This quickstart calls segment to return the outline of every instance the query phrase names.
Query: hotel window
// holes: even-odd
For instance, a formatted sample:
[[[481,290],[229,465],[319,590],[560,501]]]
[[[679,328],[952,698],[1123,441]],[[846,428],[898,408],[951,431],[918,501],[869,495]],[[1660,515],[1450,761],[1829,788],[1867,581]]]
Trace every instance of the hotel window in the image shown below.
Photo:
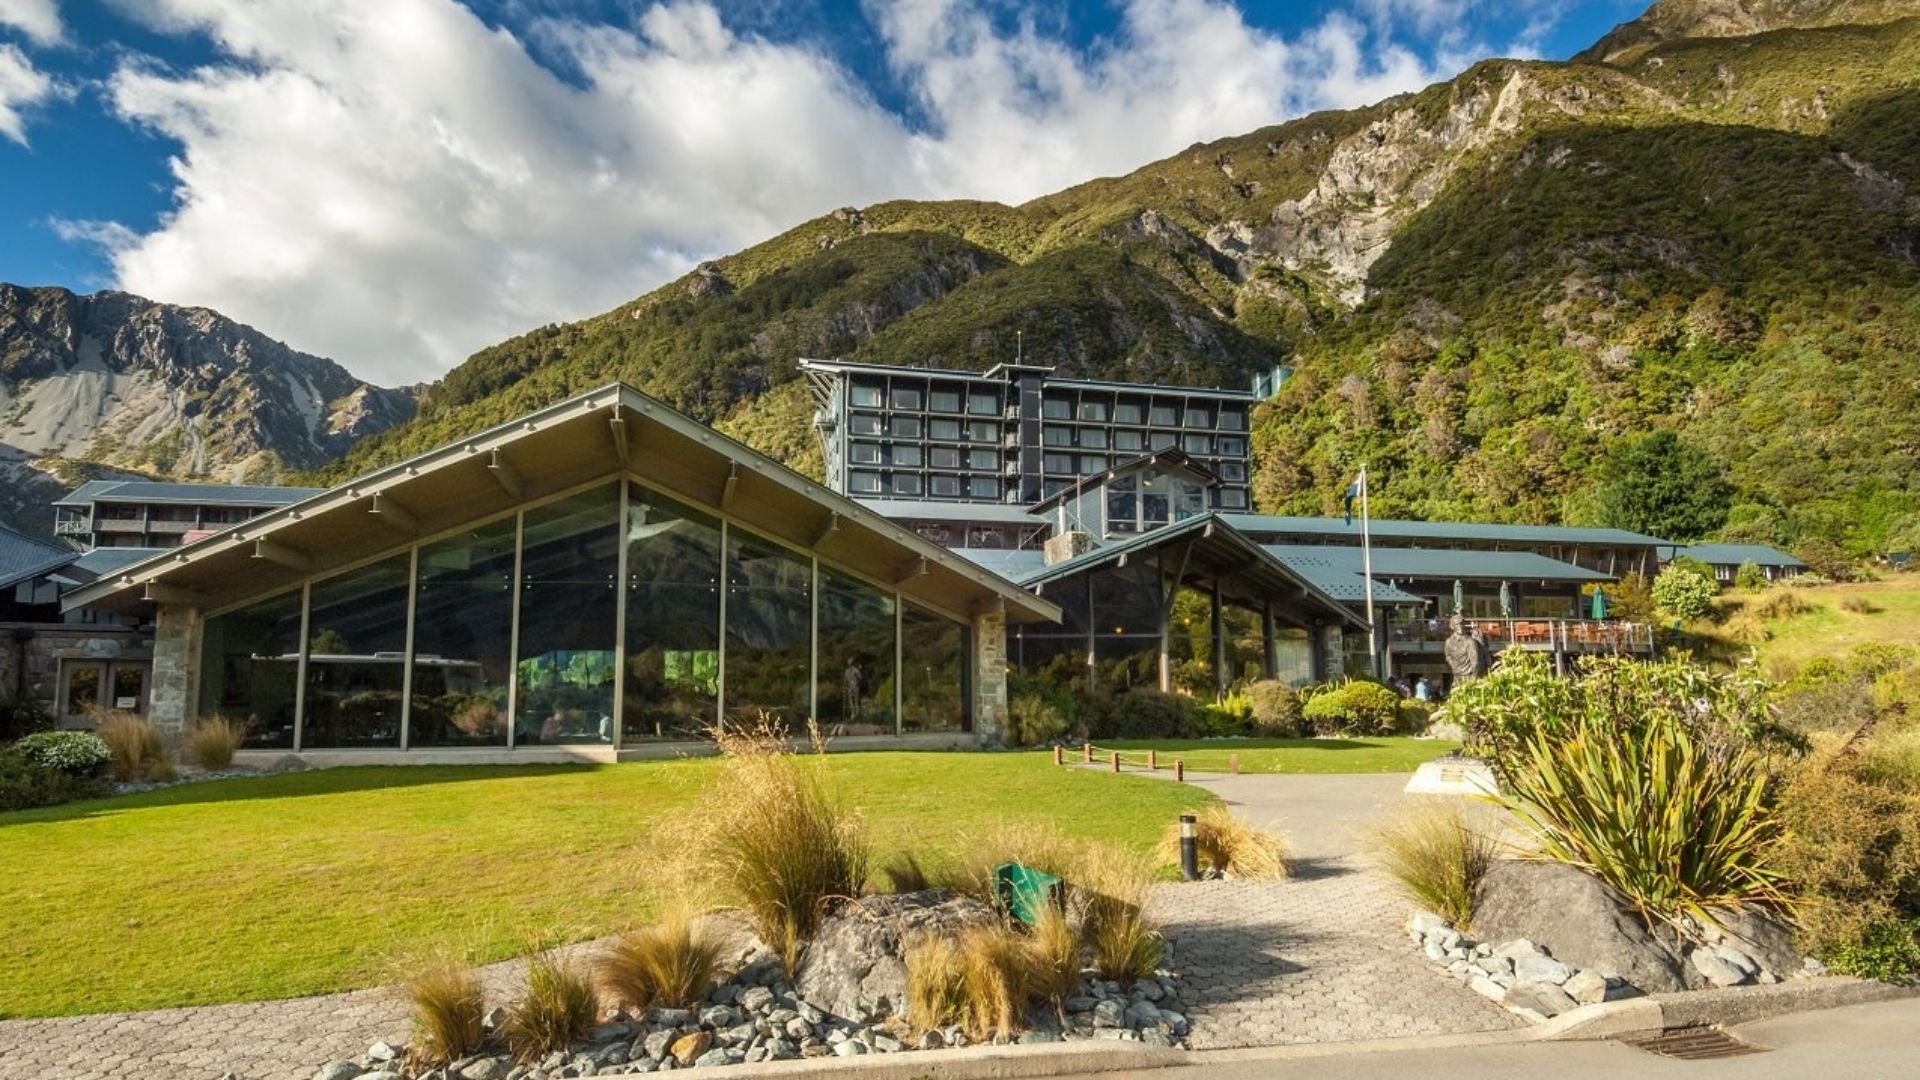
[[[898,466],[918,466],[922,464],[922,450],[918,445],[901,445],[897,444],[892,447],[891,454],[891,464]]]
[[[1072,432],[1070,428],[1055,426],[1048,426],[1043,429],[1043,444],[1047,446],[1072,446]]]
[[[922,394],[920,389],[912,387],[894,387],[891,392],[890,399],[892,408],[899,409],[917,410],[921,408]]]
[[[855,493],[878,493],[881,489],[881,479],[879,475],[871,472],[855,472],[850,475],[849,482],[849,490]]]
[[[1080,472],[1089,474],[1103,470],[1107,467],[1108,459],[1106,455],[1096,454],[1083,454],[1080,458]]]
[[[969,496],[976,498],[998,499],[1000,493],[1000,485],[998,479],[987,477],[974,477],[969,480]]]
[[[1072,406],[1069,400],[1057,398],[1048,398],[1042,402],[1042,416],[1047,419],[1070,419],[1072,415]]]
[[[879,463],[881,459],[881,448],[876,444],[855,442],[849,445],[849,455],[851,462],[865,464]]]
[[[961,494],[962,486],[960,478],[954,476],[936,475],[930,478],[929,482],[931,494],[938,497],[957,497]]]
[[[1245,413],[1238,409],[1222,409],[1220,417],[1220,427],[1225,430],[1242,431],[1246,430]]]
[[[974,415],[993,415],[999,411],[998,396],[992,393],[973,392],[968,395],[968,412]]]
[[[1098,449],[1106,449],[1108,444],[1107,432],[1103,429],[1081,429],[1079,445],[1083,448]]]
[[[1218,439],[1218,450],[1221,455],[1242,456],[1246,451],[1244,439],[1234,436],[1223,436]]]
[[[1246,492],[1238,489],[1223,489],[1220,493],[1220,504],[1223,509],[1244,509],[1247,505],[1247,499]]]
[[[917,474],[903,473],[896,473],[891,476],[889,483],[889,488],[892,494],[901,495],[918,495],[922,493],[922,480]]]
[[[919,438],[922,430],[920,420],[914,417],[894,417],[890,423],[890,434],[895,437],[906,438]]]
[[[929,464],[936,468],[956,469],[960,467],[961,455],[957,449],[936,447],[929,450],[928,457]]]
[[[1064,453],[1048,453],[1043,456],[1043,471],[1051,473],[1071,473],[1073,469],[1073,455]]]
[[[1222,480],[1233,481],[1240,481],[1245,479],[1245,466],[1238,462],[1220,462],[1215,470]]]
[[[930,412],[957,413],[961,411],[961,396],[958,391],[937,389],[930,392]]]
[[[959,421],[948,419],[934,419],[929,422],[929,438],[940,440],[956,441],[961,438],[961,426]]]
[[[1077,417],[1081,422],[1105,422],[1107,418],[1107,406],[1105,402],[1083,400],[1079,405]]]
[[[1116,424],[1138,424],[1142,422],[1143,416],[1142,406],[1137,403],[1123,402],[1115,405],[1113,419]]]
[[[1177,444],[1177,436],[1169,432],[1153,432],[1150,436],[1149,444],[1151,450],[1156,451],[1175,448]]]
[[[1114,431],[1113,438],[1113,449],[1127,451],[1138,451],[1142,449],[1144,441],[1142,433],[1138,431],[1126,430]]]
[[[856,384],[849,387],[849,395],[851,403],[856,406],[875,407],[881,406],[883,402],[883,395],[879,386]]]
[[[989,422],[971,422],[969,426],[969,436],[971,441],[978,442],[996,442],[999,437],[999,426]]]
[[[976,450],[969,451],[968,460],[968,465],[970,469],[992,471],[997,470],[999,463],[999,457],[996,452],[989,450]]]
[[[1183,448],[1188,453],[1201,455],[1210,454],[1212,449],[1212,441],[1209,436],[1191,434],[1184,437]]]
[[[1213,415],[1211,410],[1205,407],[1197,405],[1190,405],[1187,410],[1186,419],[1186,426],[1192,428],[1211,428],[1213,424]]]
[[[1179,422],[1178,406],[1167,404],[1156,404],[1151,408],[1152,424],[1163,426],[1177,426]]]
[[[878,435],[882,433],[883,427],[881,416],[867,414],[853,414],[850,418],[849,425],[850,431],[856,435]]]

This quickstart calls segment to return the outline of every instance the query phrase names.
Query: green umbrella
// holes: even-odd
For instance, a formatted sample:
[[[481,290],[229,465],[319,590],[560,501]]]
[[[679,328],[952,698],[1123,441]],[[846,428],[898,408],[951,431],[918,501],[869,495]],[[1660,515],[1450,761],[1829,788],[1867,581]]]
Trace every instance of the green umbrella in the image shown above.
[[[1512,593],[1508,582],[1502,580],[1499,592],[1499,604],[1502,618],[1511,618],[1513,613],[1512,606]]]
[[[1591,617],[1597,620],[1601,620],[1607,617],[1606,601],[1604,591],[1596,586],[1592,596]]]
[[[1455,613],[1460,613],[1464,611],[1464,588],[1461,580],[1456,579],[1453,585],[1453,605]]]

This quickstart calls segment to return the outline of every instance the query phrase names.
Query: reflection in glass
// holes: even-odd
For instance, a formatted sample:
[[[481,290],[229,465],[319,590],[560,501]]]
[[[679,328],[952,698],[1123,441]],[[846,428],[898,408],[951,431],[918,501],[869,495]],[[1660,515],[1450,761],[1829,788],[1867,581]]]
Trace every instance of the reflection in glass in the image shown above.
[[[625,715],[622,733],[624,741],[697,737],[716,722],[719,670],[719,579],[722,529],[715,519],[641,486],[631,485],[626,533],[628,572]]]
[[[509,681],[513,664],[511,640],[515,520],[507,518],[422,547],[419,557],[409,735],[409,746],[504,746],[507,742]]]
[[[400,741],[410,556],[404,553],[312,585],[302,747],[327,748],[399,747]]]
[[[955,732],[969,730],[965,688],[966,629],[959,624],[908,604],[903,607],[901,619],[901,731],[906,732]]]
[[[614,740],[614,694],[619,530],[617,485],[607,485],[524,512],[515,724],[515,744],[611,744]]]
[[[797,729],[809,712],[812,647],[811,561],[736,528],[728,531],[725,683],[725,713],[730,724],[753,724],[763,711]]]
[[[866,584],[822,568],[819,604],[818,718],[830,735],[889,735],[895,732],[894,707],[895,614],[893,598]]]
[[[102,665],[87,663],[69,667],[68,682],[67,712],[71,715],[82,715],[100,706],[100,696]]]
[[[293,748],[298,667],[301,594],[297,589],[206,620],[203,631],[200,670],[199,708],[201,716],[222,715],[248,724],[246,746],[253,748],[287,749]]]

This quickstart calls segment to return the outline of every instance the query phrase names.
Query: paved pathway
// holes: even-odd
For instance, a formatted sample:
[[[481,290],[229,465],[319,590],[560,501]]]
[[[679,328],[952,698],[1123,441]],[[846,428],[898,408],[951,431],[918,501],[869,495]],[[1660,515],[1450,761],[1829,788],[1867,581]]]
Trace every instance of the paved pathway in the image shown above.
[[[1286,835],[1298,871],[1293,879],[1278,883],[1214,882],[1162,886],[1153,903],[1174,945],[1174,962],[1183,977],[1183,1001],[1191,1011],[1191,1045],[1204,1049],[1372,1039],[1504,1029],[1523,1023],[1430,965],[1400,930],[1409,907],[1366,860],[1364,831],[1400,801],[1404,775],[1244,775],[1200,780],[1245,818]]]
[[[1214,882],[1163,886],[1153,902],[1174,944],[1196,1049],[1343,1041],[1510,1028],[1521,1022],[1430,967],[1399,930],[1407,908],[1363,857],[1365,828],[1399,801],[1403,775],[1300,776],[1245,775],[1190,779],[1215,791],[1242,816],[1286,834],[1300,873],[1281,883]],[[376,1039],[402,1040],[408,1031],[404,1008],[391,991],[369,990],[314,998],[68,1018],[0,1022],[0,1080],[214,1080],[229,1072],[250,1080],[309,1080],[318,1063],[357,1055]],[[486,969],[489,990],[498,1001],[519,977],[519,965],[509,962]]]

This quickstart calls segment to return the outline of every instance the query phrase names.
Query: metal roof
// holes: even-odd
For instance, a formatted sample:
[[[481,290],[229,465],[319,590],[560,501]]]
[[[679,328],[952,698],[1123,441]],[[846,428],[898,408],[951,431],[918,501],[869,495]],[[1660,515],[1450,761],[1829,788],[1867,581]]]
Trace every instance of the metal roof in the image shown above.
[[[0,588],[7,587],[27,578],[41,574],[68,564],[80,556],[79,552],[5,528],[0,526]]]
[[[1059,608],[623,383],[614,383],[523,415],[132,564],[66,595],[65,609],[98,606],[122,609],[149,602],[174,602],[210,610],[313,580],[539,500],[630,475],[701,505],[719,508],[742,526],[884,583],[914,601],[965,619],[983,610],[1004,610],[1009,620],[1058,619]]]
[[[1345,551],[1339,548],[1315,547],[1303,548],[1264,546],[1266,550],[1284,564],[1333,598],[1346,603],[1363,604],[1366,598],[1365,579],[1358,566],[1349,568],[1345,562],[1327,553]],[[1372,588],[1374,603],[1387,605],[1423,603],[1421,598],[1404,592],[1376,575]]]
[[[1368,521],[1368,529],[1375,539],[1503,542],[1530,544],[1588,544],[1626,546],[1659,546],[1671,543],[1658,538],[1621,529],[1456,522],[1433,522],[1378,518]],[[1361,538],[1361,523],[1357,518],[1348,524],[1343,518],[1252,515],[1223,515],[1237,529],[1266,542],[1290,535],[1344,538],[1357,546]]]
[[[206,505],[285,506],[318,494],[324,489],[302,487],[187,483],[144,481],[89,481],[57,501],[52,505],[79,508],[103,501]]]
[[[1804,568],[1807,564],[1795,556],[1766,545],[1727,543],[1704,543],[1687,546],[1676,546],[1663,558],[1670,559],[1681,555],[1711,565],[1738,565],[1749,562],[1761,567]]]
[[[1587,582],[1611,581],[1610,575],[1529,552],[1374,547],[1372,551],[1372,571],[1375,578],[1393,580],[1465,580]],[[1323,545],[1266,545],[1267,550],[1284,560],[1315,559],[1358,575],[1363,571],[1363,550],[1358,547]]]
[[[1148,395],[1195,396],[1230,398],[1251,403],[1258,400],[1251,390],[1137,383],[1056,376],[1052,367],[1027,364],[996,364],[983,373],[970,370],[898,365],[886,365],[800,357],[799,368],[844,373],[909,375],[919,377],[953,378],[1005,385],[1012,380],[1007,373],[1017,371],[1039,371],[1048,386],[1069,386]]]
[[[1032,516],[1025,506],[996,502],[953,502],[926,500],[884,499],[854,499],[857,504],[891,520],[930,520],[934,521],[1009,524],[1036,526],[1045,524],[1044,520]]]

